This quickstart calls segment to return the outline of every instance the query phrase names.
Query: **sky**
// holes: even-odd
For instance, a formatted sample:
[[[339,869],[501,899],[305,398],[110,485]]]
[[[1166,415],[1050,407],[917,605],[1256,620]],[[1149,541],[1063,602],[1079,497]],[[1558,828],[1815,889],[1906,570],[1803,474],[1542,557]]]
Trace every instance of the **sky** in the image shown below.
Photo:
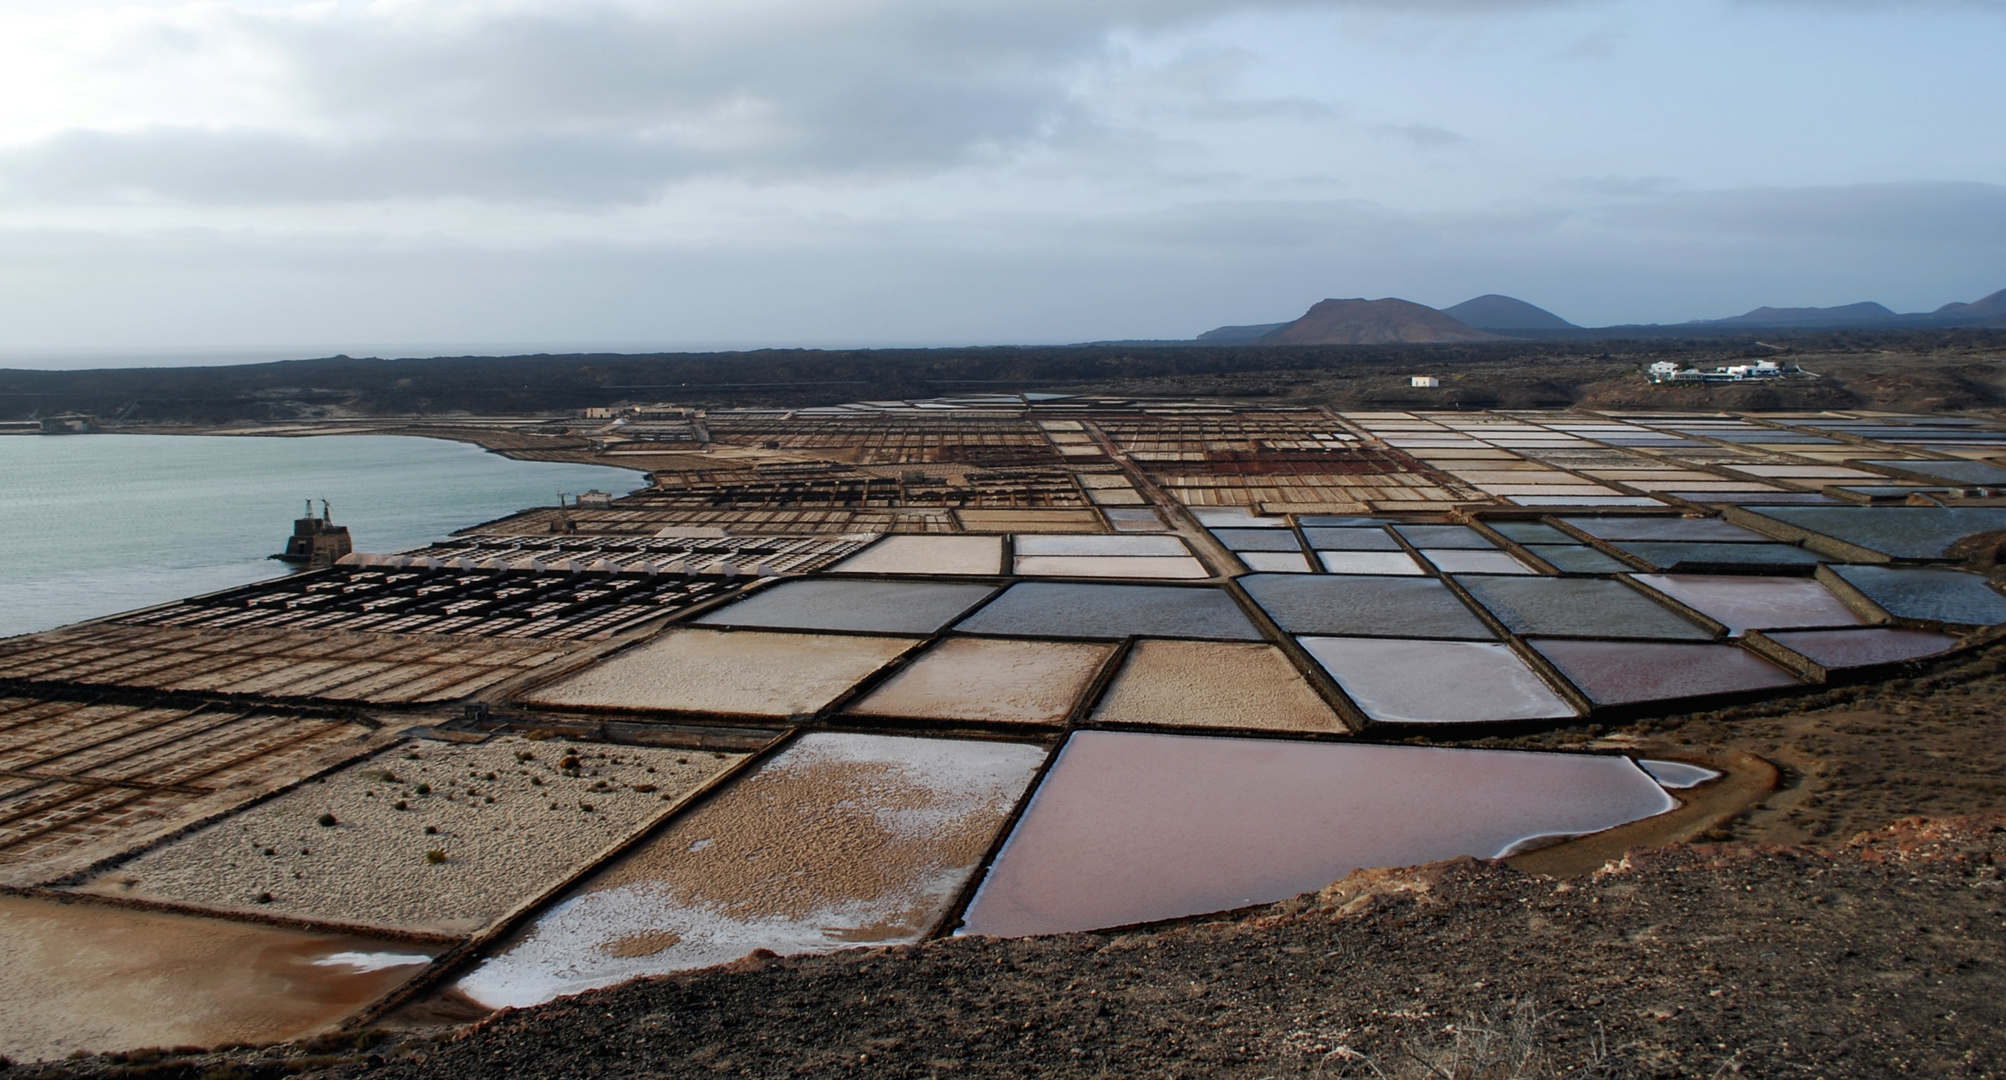
[[[1323,297],[1399,297],[1440,307],[1500,291],[1587,326],[1722,317],[1754,307],[1877,302],[1922,311],[2006,287],[2006,0],[262,0],[5,0],[0,18],[0,367],[234,361],[292,356],[734,347],[961,345],[1188,337],[1217,325],[1286,321]]]

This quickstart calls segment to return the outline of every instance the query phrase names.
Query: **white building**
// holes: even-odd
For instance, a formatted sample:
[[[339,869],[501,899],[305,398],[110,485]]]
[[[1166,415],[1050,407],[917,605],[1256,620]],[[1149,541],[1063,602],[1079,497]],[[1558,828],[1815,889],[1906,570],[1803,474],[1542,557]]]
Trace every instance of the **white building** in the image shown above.
[[[1410,377],[1410,386],[1418,388],[1434,388],[1440,386],[1440,380],[1437,376],[1423,375],[1419,375]]]

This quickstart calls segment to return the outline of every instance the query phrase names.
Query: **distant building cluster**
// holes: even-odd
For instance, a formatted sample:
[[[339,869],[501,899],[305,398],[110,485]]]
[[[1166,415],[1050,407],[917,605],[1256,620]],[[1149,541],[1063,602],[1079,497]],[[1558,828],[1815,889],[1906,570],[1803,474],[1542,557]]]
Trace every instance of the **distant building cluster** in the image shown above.
[[[708,441],[703,410],[664,404],[636,404],[623,402],[607,407],[594,407],[583,410],[583,418],[612,421],[597,430],[596,434],[616,437],[621,440],[698,445]]]
[[[1673,361],[1659,361],[1649,366],[1648,375],[1650,381],[1657,384],[1678,383],[1706,383],[1758,381],[1811,375],[1795,365],[1781,365],[1772,360],[1762,360],[1754,363],[1723,366],[1704,371],[1693,368],[1683,368]]]

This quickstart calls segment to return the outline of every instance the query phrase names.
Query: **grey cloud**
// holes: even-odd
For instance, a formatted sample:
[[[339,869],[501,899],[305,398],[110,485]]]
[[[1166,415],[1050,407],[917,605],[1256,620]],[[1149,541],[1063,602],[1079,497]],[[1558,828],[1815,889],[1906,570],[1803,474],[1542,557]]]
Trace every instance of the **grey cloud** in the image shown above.
[[[75,131],[0,155],[0,190],[34,199],[133,197],[211,203],[315,202],[456,194],[496,200],[560,200],[586,204],[642,200],[679,178],[706,174],[768,179],[936,170],[1037,143],[1062,127],[1083,122],[1072,110],[1073,80],[1083,66],[1106,60],[1111,35],[1123,30],[1148,33],[1249,9],[1381,8],[1455,16],[1553,6],[1569,0],[1099,0],[884,1],[862,4],[778,3],[695,19],[681,6],[585,2],[546,10],[423,20],[374,6],[306,20],[259,9],[218,13],[210,31],[276,65],[305,114],[300,130],[225,131],[159,128],[130,132]],[[1321,117],[1326,106],[1299,100],[1242,101],[1201,86],[1191,115]],[[186,26],[160,26],[132,48],[200,53],[205,46]]]
[[[1428,148],[1438,148],[1466,141],[1460,134],[1438,126],[1422,124],[1382,124],[1373,126],[1373,131],[1403,140],[1419,147]]]

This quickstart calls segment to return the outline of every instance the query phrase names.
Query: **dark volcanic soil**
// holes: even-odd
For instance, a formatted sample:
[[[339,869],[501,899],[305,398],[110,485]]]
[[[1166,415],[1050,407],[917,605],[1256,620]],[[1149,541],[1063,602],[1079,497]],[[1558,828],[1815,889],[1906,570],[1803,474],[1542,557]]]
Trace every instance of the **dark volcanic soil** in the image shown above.
[[[703,1076],[1396,1076],[1997,1076],[2006,1058],[2006,902],[1998,859],[2006,853],[2006,815],[1885,828],[1830,854],[1744,843],[1641,852],[1594,876],[1561,882],[1467,859],[1409,871],[1364,872],[1319,893],[1235,919],[1152,932],[1023,940],[960,939],[917,947],[794,960],[752,959],[725,969],[628,985],[498,1017],[447,1041],[408,1037],[316,1056],[289,1048],[151,1065],[192,1076],[274,1076],[291,1071],[385,1078]],[[117,1064],[69,1062],[73,1075],[119,1075]]]

